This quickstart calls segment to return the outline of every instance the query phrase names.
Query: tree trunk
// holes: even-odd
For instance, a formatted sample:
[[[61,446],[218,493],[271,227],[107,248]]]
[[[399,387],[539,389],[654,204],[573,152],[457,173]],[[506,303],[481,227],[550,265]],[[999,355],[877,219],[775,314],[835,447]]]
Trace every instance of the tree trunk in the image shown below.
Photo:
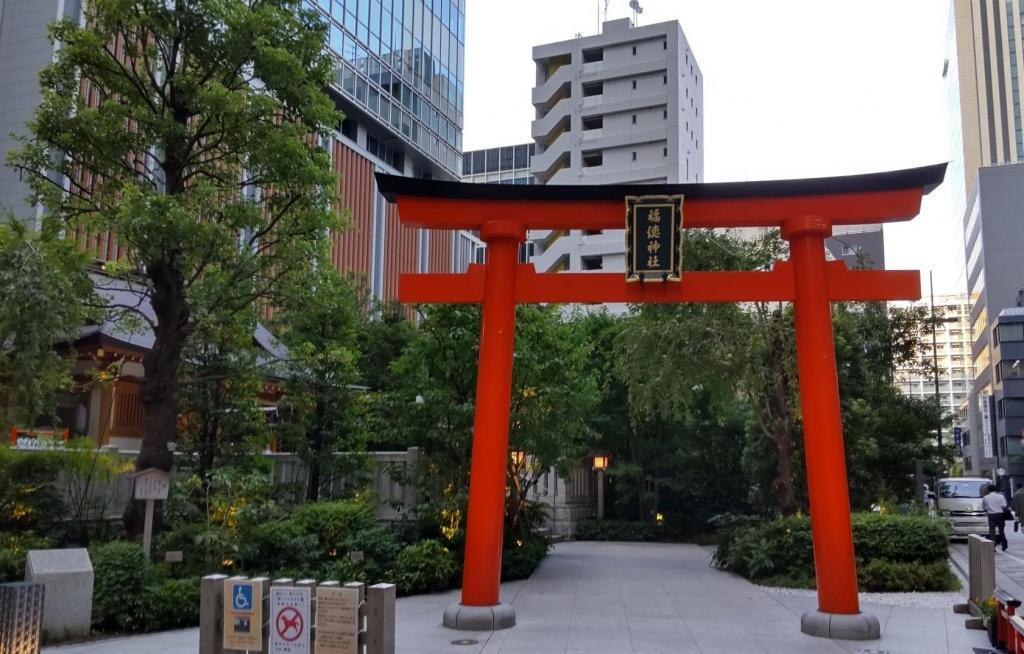
[[[148,275],[151,285],[150,300],[155,316],[154,344],[143,358],[144,377],[141,389],[141,400],[144,410],[143,437],[136,463],[136,471],[155,468],[170,472],[173,465],[173,454],[167,446],[176,440],[179,408],[175,384],[182,354],[186,341],[190,315],[184,290],[184,279],[180,271],[173,263],[159,262],[148,266]],[[138,534],[141,530],[144,512],[144,502],[132,501],[125,509],[124,524],[129,534]]]
[[[780,512],[784,515],[792,515],[798,510],[793,482],[792,459],[795,443],[795,419],[792,402],[793,392],[786,364],[787,358],[786,345],[783,338],[782,311],[776,311],[773,317],[769,345],[769,350],[772,384],[773,412],[772,438],[776,446],[776,475],[773,481],[773,490]]]

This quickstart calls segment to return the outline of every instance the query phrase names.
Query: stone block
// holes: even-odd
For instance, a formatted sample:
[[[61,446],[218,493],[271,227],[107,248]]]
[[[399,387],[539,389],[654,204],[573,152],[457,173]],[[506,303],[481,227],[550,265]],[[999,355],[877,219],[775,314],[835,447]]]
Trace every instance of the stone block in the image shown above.
[[[26,580],[43,584],[45,589],[43,628],[48,639],[57,640],[85,637],[90,634],[94,577],[94,573],[87,551],[83,549],[53,549],[49,550],[30,550],[27,557]]]
[[[516,623],[516,611],[511,605],[501,603],[493,606],[469,606],[458,603],[453,603],[444,610],[442,624],[447,628],[465,631],[494,631],[514,627]]]

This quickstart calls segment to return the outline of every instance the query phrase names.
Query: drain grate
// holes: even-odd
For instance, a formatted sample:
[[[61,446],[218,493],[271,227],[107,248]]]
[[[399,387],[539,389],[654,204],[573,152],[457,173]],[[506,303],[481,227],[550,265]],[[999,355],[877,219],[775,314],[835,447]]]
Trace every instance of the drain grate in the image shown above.
[[[466,646],[478,644],[479,642],[478,640],[470,639],[460,639],[451,641],[451,645],[462,646]]]

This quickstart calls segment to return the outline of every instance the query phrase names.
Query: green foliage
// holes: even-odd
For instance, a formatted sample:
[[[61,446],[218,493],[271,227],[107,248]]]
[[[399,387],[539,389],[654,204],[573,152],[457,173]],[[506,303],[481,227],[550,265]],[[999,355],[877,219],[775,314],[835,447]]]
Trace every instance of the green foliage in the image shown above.
[[[900,516],[858,513],[853,515],[853,538],[862,590],[922,591],[955,589],[955,580],[948,568],[948,528],[941,522],[926,516]],[[814,587],[814,561],[810,519],[800,516],[777,519],[757,525],[739,526],[725,533],[715,554],[716,565],[760,583],[806,587]]]
[[[67,508],[54,482],[62,468],[61,453],[49,451],[20,451],[0,444],[0,531],[46,530],[66,515]]]
[[[347,552],[346,543],[360,533],[374,528],[376,524],[372,508],[364,502],[357,500],[341,500],[330,502],[305,503],[294,512],[294,520],[304,532],[317,537],[323,558],[332,559],[344,556]]]
[[[407,594],[447,590],[457,571],[457,564],[454,554],[437,540],[428,539],[406,546],[399,554],[396,561],[395,582],[400,593]]]
[[[52,540],[36,535],[31,532],[22,533],[0,533],[0,583],[19,581],[23,580],[25,575],[26,559],[28,551],[34,549],[47,549],[53,546]]]
[[[533,535],[506,545],[502,555],[502,581],[509,581],[527,578],[533,573],[547,555],[549,548],[548,541],[544,537]]]
[[[180,579],[163,579],[152,581],[146,588],[146,594],[149,599],[150,609],[147,619],[147,630],[163,630],[198,626],[199,622],[200,590],[200,580],[198,576]]]
[[[377,583],[390,582],[398,557],[405,545],[395,534],[391,528],[380,526],[358,532],[347,540],[346,548],[350,554],[354,552],[362,552],[363,561],[358,563],[358,578],[369,584]]]
[[[115,541],[94,547],[89,551],[94,573],[93,611],[92,622],[94,629],[104,632],[136,632],[145,630],[150,624],[150,617],[152,609],[151,596],[146,590],[152,567],[138,544]]]
[[[579,523],[576,528],[575,536],[576,540],[599,541],[650,542],[678,540],[662,526],[652,523],[647,523],[619,520],[587,519]]]
[[[93,288],[85,267],[86,257],[76,249],[73,239],[62,239],[58,225],[48,218],[39,230],[32,230],[12,217],[0,218],[0,308],[0,386],[0,396],[5,399],[0,416],[0,428],[5,435],[10,426],[33,427],[40,420],[54,420],[59,393],[72,391],[76,387],[70,370],[75,358],[54,348],[72,339],[80,327],[97,314],[87,305],[94,300]]]
[[[294,520],[285,519],[259,523],[249,530],[241,542],[239,550],[240,565],[243,569],[256,570],[276,571],[286,567],[296,567],[310,569],[316,565],[321,555],[320,542],[316,535]]]
[[[951,570],[947,561],[943,560],[926,562],[916,561],[894,561],[886,559],[874,559],[858,564],[858,583],[861,590],[869,592],[883,592],[912,590],[919,591],[952,591],[960,589],[959,582]]]

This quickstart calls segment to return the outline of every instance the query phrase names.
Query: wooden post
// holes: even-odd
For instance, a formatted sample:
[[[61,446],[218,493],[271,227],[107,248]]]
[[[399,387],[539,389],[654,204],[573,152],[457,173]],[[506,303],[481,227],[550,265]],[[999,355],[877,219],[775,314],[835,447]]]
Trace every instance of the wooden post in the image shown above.
[[[144,554],[147,560],[150,559],[154,512],[154,507],[155,501],[151,499],[146,500],[143,539],[143,544]]]
[[[223,654],[223,603],[224,581],[228,576],[221,574],[211,574],[203,577],[201,581],[200,596],[200,625],[199,654]]]
[[[366,589],[366,613],[367,619],[366,654],[395,654],[395,612],[396,588],[394,584],[382,584],[374,584]]]

